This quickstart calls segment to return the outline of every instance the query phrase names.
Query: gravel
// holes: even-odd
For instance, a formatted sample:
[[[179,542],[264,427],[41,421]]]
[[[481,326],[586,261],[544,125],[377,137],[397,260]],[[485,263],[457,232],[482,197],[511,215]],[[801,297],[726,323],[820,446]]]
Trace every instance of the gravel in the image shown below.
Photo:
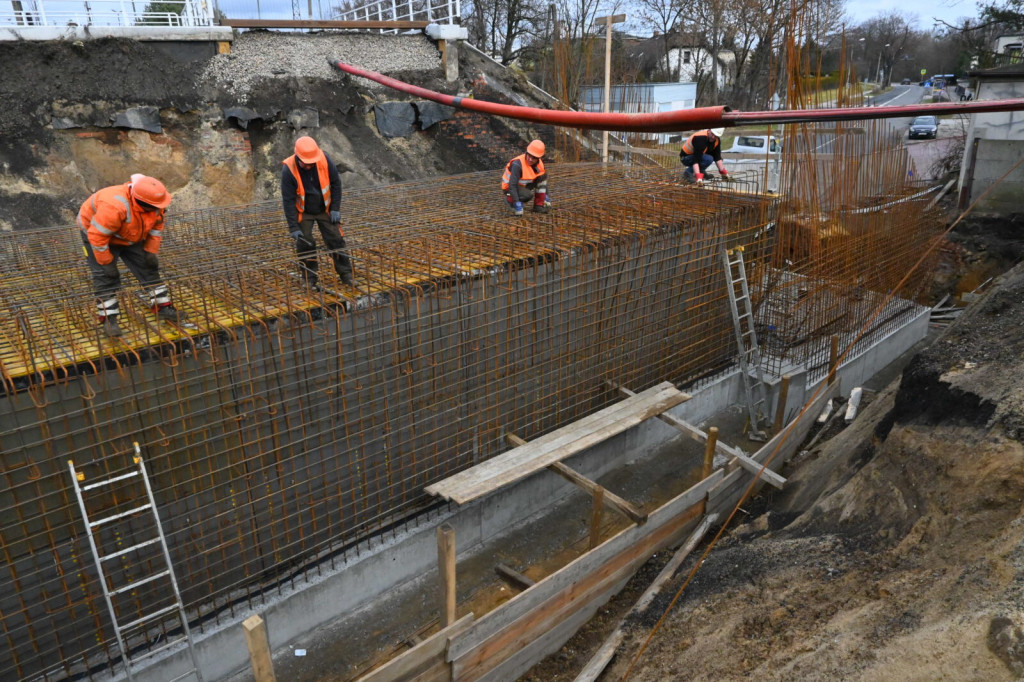
[[[329,65],[329,60],[341,61],[380,73],[436,70],[440,68],[440,56],[436,45],[423,34],[396,36],[392,35],[339,33],[299,34],[260,32],[245,32],[238,35],[232,44],[230,54],[219,55],[209,60],[199,81],[228,91],[235,96],[245,97],[266,78],[308,78],[323,79],[336,78],[339,72]]]

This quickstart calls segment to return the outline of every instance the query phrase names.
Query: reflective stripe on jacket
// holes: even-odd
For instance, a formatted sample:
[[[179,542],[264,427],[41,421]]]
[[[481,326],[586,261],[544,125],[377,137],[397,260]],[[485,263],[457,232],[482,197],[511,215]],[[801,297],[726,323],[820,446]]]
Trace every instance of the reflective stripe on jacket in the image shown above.
[[[691,155],[695,153],[694,140],[697,136],[702,136],[706,138],[708,142],[706,149],[706,153],[713,154],[713,150],[720,144],[720,138],[717,138],[713,144],[710,141],[710,129],[705,129],[691,134],[681,147],[685,155]]]
[[[538,160],[535,168],[528,163],[526,159],[525,153],[510,160],[506,166],[502,178],[502,190],[508,190],[511,177],[511,168],[513,163],[518,160],[521,165],[521,174],[518,183],[518,187],[524,187],[533,182],[538,178],[545,175],[545,171],[543,161],[539,159]]]
[[[77,219],[79,227],[86,235],[99,264],[105,265],[114,261],[109,249],[110,244],[125,246],[143,242],[144,251],[154,254],[158,253],[161,245],[165,210],[144,212],[131,197],[131,182],[104,188],[94,193],[82,204]]]
[[[305,189],[297,165],[296,158],[293,154],[282,162],[290,170],[296,181],[296,206],[298,214],[298,221],[302,222],[305,204]],[[331,188],[328,163],[325,154],[322,154],[316,164],[319,182],[321,186],[321,192],[326,210],[330,210],[331,202]]]

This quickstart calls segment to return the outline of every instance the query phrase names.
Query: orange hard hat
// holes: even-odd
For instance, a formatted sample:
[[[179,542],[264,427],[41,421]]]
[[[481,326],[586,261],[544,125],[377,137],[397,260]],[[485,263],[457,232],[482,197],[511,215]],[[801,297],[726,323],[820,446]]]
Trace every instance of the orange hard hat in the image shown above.
[[[322,152],[314,139],[308,136],[304,136],[296,140],[294,150],[295,154],[300,161],[309,164],[313,164],[318,162],[322,156]]]
[[[538,158],[542,158],[546,151],[545,144],[539,140],[532,140],[527,147],[526,152],[531,155]]]
[[[140,176],[136,174],[132,176],[133,181],[132,186],[132,194],[136,200],[158,208],[165,208],[172,202],[172,195],[167,191],[165,186],[161,181],[149,176]]]

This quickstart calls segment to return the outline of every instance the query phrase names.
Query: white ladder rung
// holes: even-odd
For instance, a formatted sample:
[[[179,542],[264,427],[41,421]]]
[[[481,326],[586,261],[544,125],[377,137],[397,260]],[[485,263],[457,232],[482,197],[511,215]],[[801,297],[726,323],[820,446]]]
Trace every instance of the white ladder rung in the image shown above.
[[[200,679],[199,678],[195,670],[191,670],[183,674],[168,681],[169,682],[178,682],[191,676],[196,677],[196,679]]]
[[[131,509],[124,512],[89,523],[89,527],[94,527],[143,511],[151,509],[150,503],[142,506]]]
[[[123,626],[118,626],[118,629],[122,632],[138,625],[154,619],[158,617],[174,611],[178,609],[179,605],[176,603],[169,606],[135,620]]]
[[[85,491],[111,484],[115,482],[138,476],[138,472],[135,471],[93,483],[83,486],[80,490]]]
[[[100,561],[105,561],[128,553],[140,548],[159,542],[160,538],[156,538],[137,544],[117,552],[99,557]]]
[[[170,574],[170,571],[164,569],[164,571],[157,573],[146,578],[132,583],[123,587],[111,591],[110,595],[117,595],[134,589],[140,586],[153,581]]]
[[[187,642],[188,638],[183,636],[183,637],[170,641],[159,647],[136,656],[131,659],[132,664],[134,664],[141,660],[151,657],[174,646],[183,642]]]

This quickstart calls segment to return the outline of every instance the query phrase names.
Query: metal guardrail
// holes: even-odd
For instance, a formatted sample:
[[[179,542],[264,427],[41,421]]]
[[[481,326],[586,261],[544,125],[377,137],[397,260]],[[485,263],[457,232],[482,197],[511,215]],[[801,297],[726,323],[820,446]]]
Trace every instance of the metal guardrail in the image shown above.
[[[333,14],[331,19],[346,21],[425,21],[444,24],[457,24],[461,22],[461,0],[375,0],[367,4],[342,10]],[[396,33],[398,29],[377,29],[382,33]]]
[[[212,5],[203,0],[161,0],[157,3],[143,2],[139,0],[91,0],[80,2],[33,0],[16,0],[10,3],[9,8],[0,9],[0,26],[19,27],[115,26],[128,27],[208,27],[214,25]],[[156,3],[163,11],[146,11]]]

